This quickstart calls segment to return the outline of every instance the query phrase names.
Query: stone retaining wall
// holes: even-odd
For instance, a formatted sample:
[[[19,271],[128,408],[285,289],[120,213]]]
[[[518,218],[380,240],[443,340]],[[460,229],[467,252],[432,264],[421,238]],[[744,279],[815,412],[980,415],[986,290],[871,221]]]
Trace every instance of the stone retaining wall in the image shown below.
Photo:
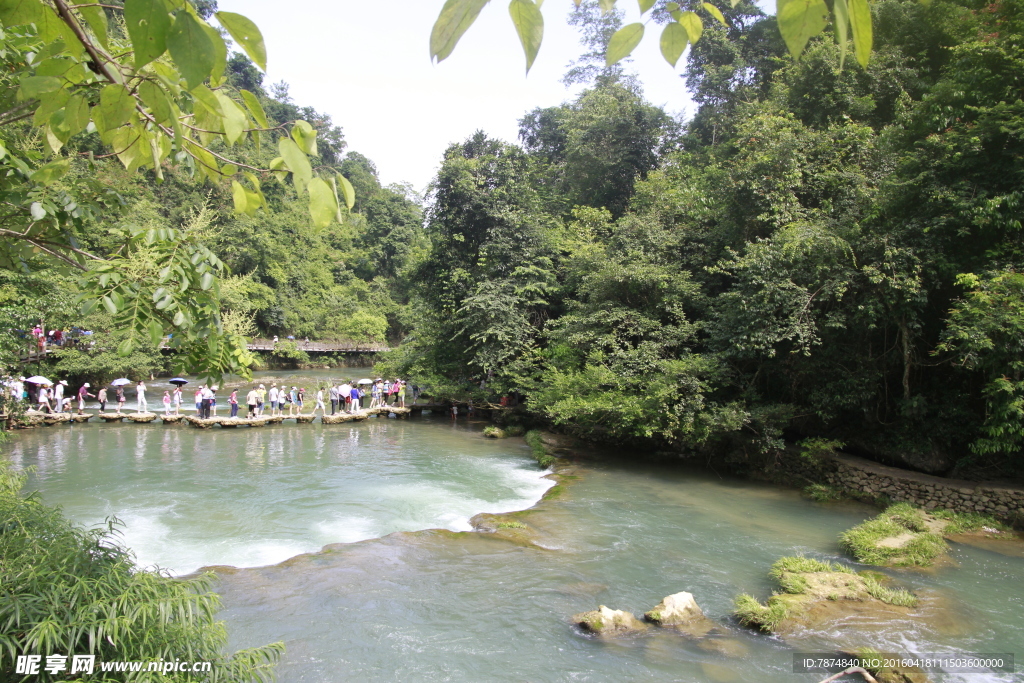
[[[926,509],[942,508],[960,512],[976,512],[990,515],[1020,527],[1024,524],[1024,488],[992,482],[976,482],[943,478],[884,465],[851,455],[836,453],[811,461],[795,452],[790,452],[778,463],[786,472],[812,482],[826,484],[856,497],[876,498],[885,496],[895,502],[909,502]]]

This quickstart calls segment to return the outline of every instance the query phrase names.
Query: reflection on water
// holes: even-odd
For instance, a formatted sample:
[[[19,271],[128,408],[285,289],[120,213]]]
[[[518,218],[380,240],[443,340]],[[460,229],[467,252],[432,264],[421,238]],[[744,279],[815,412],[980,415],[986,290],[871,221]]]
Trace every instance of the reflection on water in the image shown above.
[[[284,425],[246,430],[203,431],[155,425],[93,425],[52,428],[17,435],[9,448],[17,465],[38,467],[31,483],[76,519],[93,522],[115,512],[127,522],[126,538],[144,561],[187,571],[204,564],[263,565],[291,558],[281,564],[222,572],[218,583],[234,648],[284,640],[288,650],[277,677],[283,682],[401,681],[762,681],[770,683],[819,681],[825,675],[792,673],[793,651],[833,651],[838,645],[898,652],[1012,652],[1024,642],[1024,557],[954,543],[952,565],[928,572],[890,572],[920,596],[929,621],[866,628],[852,620],[786,642],[740,629],[730,619],[733,597],[744,591],[765,599],[773,589],[765,573],[776,558],[790,554],[839,559],[836,535],[876,512],[857,503],[819,504],[801,498],[796,492],[668,466],[588,460],[560,497],[542,503],[522,518],[543,536],[545,549],[522,547],[485,534],[446,531],[390,532],[431,527],[466,530],[468,516],[484,510],[511,510],[531,505],[551,483],[528,461],[521,440],[487,441],[476,430],[440,417],[408,420],[377,420],[351,425]],[[601,604],[642,614],[667,594],[690,590],[708,615],[726,628],[726,654],[666,630],[608,642],[583,636],[571,627],[568,617]],[[969,683],[1022,680],[1019,674],[947,675],[935,679]],[[364,541],[302,556],[329,543]]]
[[[452,430],[448,420],[425,417],[411,422],[383,418],[345,425],[274,425],[256,429],[196,430],[178,425],[92,424],[21,434],[12,444],[11,455],[16,467],[36,467],[28,486],[41,489],[47,501],[61,505],[72,520],[94,525],[113,515],[125,522],[124,539],[144,566],[157,565],[182,574],[210,565],[256,566],[279,562],[300,553],[315,551],[327,543],[360,541],[394,532],[433,528],[469,530],[469,518],[477,513],[511,511],[531,506],[552,484],[532,463],[521,441],[486,442],[476,433]]]

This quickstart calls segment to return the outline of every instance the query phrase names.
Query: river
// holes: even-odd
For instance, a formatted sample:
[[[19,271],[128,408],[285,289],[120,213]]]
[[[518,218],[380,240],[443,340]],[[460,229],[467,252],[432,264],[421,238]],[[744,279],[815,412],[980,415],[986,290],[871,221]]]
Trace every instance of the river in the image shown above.
[[[209,564],[249,568],[219,570],[218,586],[233,648],[283,640],[288,650],[279,669],[279,681],[558,681],[667,680],[690,681],[818,681],[826,674],[793,674],[793,652],[833,652],[840,644],[901,653],[1011,652],[1024,641],[1024,557],[954,543],[951,565],[931,570],[889,572],[918,594],[933,616],[926,624],[891,623],[882,628],[848,619],[823,633],[802,633],[789,642],[740,629],[729,618],[733,597],[743,591],[765,599],[773,588],[765,573],[778,556],[795,554],[838,559],[837,534],[877,512],[861,503],[815,503],[792,491],[684,467],[586,453],[558,493],[534,506],[553,482],[531,460],[522,439],[488,440],[479,434],[483,424],[428,415],[407,420],[381,418],[346,425],[281,425],[239,430],[194,430],[177,425],[93,424],[40,429],[17,434],[6,448],[17,467],[36,467],[28,483],[75,520],[90,525],[113,513],[126,522],[124,541],[136,551],[140,563],[186,573]],[[707,614],[725,626],[726,654],[665,630],[617,640],[586,638],[569,623],[570,615],[604,605],[641,614],[670,593],[690,591]],[[540,546],[529,547],[468,530],[472,514],[532,508],[522,517]],[[944,675],[942,681],[1020,681],[1019,674]]]

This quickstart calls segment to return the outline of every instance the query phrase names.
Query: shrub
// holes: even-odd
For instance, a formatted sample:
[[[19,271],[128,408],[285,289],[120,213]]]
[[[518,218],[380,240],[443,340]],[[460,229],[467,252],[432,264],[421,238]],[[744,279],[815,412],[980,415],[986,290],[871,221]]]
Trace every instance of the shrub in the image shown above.
[[[558,459],[550,454],[543,442],[540,430],[531,430],[525,434],[526,442],[531,448],[534,457],[541,467],[548,467]]]

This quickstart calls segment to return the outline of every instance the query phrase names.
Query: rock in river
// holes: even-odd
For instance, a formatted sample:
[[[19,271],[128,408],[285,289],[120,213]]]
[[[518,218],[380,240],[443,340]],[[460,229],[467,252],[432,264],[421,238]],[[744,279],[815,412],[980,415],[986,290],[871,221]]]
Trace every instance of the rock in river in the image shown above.
[[[578,614],[573,617],[573,622],[589,632],[599,635],[622,635],[642,631],[647,628],[645,624],[639,620],[631,613],[620,610],[612,610],[602,604],[597,610]]]

